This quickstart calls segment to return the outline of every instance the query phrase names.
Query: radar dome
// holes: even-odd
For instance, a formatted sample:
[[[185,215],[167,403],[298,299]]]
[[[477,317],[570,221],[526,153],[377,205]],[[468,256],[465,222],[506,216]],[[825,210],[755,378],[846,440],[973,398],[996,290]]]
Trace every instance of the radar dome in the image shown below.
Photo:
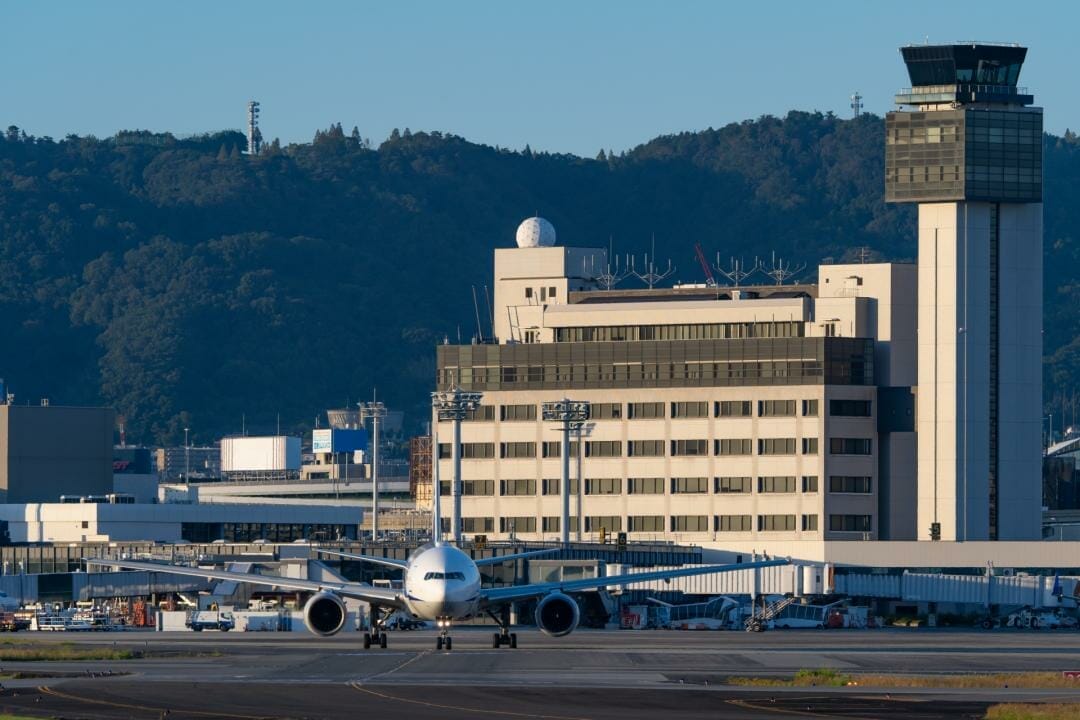
[[[533,247],[549,247],[554,245],[556,241],[556,233],[552,224],[544,218],[536,216],[524,220],[519,226],[516,233],[516,240],[518,247],[524,248]]]

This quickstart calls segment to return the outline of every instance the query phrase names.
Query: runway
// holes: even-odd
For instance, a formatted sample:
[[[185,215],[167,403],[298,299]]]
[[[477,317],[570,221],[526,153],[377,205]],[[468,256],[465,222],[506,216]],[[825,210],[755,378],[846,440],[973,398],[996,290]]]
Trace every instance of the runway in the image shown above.
[[[981,717],[987,705],[996,701],[1080,701],[1080,682],[1076,690],[924,690],[877,692],[870,688],[737,688],[726,684],[731,675],[784,676],[804,668],[832,668],[851,672],[910,673],[1080,670],[1080,632],[1065,632],[912,630],[842,631],[781,631],[765,633],[646,631],[581,631],[557,640],[532,631],[519,632],[519,649],[491,649],[489,630],[458,628],[452,652],[437,652],[434,632],[392,633],[388,650],[363,650],[355,634],[322,639],[305,634],[161,633],[18,635],[18,642],[100,644],[137,648],[149,654],[145,659],[114,662],[48,663],[2,663],[2,673],[24,670],[73,676],[3,680],[0,710],[44,717],[115,718],[484,718],[597,719],[638,717],[735,718],[788,717],[898,718]]]

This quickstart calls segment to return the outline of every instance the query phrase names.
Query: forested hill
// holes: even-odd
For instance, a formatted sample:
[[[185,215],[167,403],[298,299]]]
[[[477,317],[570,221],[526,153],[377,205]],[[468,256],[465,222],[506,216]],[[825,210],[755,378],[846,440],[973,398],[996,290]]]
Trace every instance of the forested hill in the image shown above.
[[[21,402],[46,397],[63,404],[109,403],[126,415],[130,441],[177,441],[189,425],[199,443],[239,429],[244,415],[250,431],[272,430],[279,412],[284,430],[310,427],[317,411],[372,392],[422,422],[433,377],[434,343],[475,334],[472,285],[481,297],[491,278],[492,248],[511,245],[518,222],[537,212],[553,221],[562,244],[615,247],[616,253],[644,253],[655,239],[657,256],[672,259],[682,281],[702,280],[692,251],[695,242],[724,257],[777,254],[813,269],[822,258],[851,259],[859,246],[869,246],[875,258],[910,259],[914,256],[914,209],[883,205],[883,120],[868,114],[851,121],[814,113],[794,112],[700,132],[661,137],[622,154],[603,152],[595,159],[493,148],[441,133],[395,132],[377,148],[339,125],[317,133],[312,144],[277,146],[255,158],[243,156],[244,138],[233,131],[187,139],[130,131],[111,138],[35,138],[13,126],[0,138],[0,372]],[[1080,240],[1080,143],[1068,132],[1065,138],[1046,136],[1046,300],[1047,404],[1057,392],[1071,394],[1080,373]]]

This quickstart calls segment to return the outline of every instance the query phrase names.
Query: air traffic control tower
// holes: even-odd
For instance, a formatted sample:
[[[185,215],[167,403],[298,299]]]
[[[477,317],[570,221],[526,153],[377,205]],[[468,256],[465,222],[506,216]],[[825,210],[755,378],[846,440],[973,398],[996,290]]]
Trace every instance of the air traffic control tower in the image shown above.
[[[1027,49],[1016,45],[970,44],[909,46],[900,49],[913,86],[895,97],[900,109],[887,115],[886,201],[918,203],[918,466],[917,470],[918,534],[922,540],[1038,540],[1041,522],[1042,192],[1042,108],[1032,107],[1033,97],[1017,84]]]

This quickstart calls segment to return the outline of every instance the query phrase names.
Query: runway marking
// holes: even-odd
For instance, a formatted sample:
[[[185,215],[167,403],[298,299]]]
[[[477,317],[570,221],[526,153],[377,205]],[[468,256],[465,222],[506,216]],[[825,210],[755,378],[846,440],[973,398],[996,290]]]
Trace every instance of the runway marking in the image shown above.
[[[38,686],[38,691],[45,695],[88,704],[100,705],[117,708],[133,710],[138,710],[161,714],[166,708],[146,706],[141,705],[86,698],[78,695],[62,692],[47,686]],[[273,720],[274,716],[258,715],[247,715],[224,712],[214,712],[182,709],[183,714],[217,718],[235,718],[239,720]]]
[[[729,699],[724,702],[747,709],[771,712],[788,716],[794,715],[803,717],[824,718],[830,718],[836,720],[873,720],[868,718],[860,718],[855,716],[847,715],[840,716],[827,714],[819,712],[797,710],[785,707],[771,707],[767,705],[760,705],[743,700],[735,699]],[[807,699],[819,700],[820,698],[815,697]]]
[[[389,675],[396,672],[427,655],[431,654],[430,650],[418,652],[407,660],[390,669],[370,675],[366,676],[357,683],[371,680],[385,675]]]
[[[349,683],[349,686],[356,690],[382,699],[424,706],[438,709],[453,710],[468,713],[524,718],[536,718],[544,720],[591,720],[588,718],[576,717],[496,710],[442,704],[408,698],[399,697],[379,692],[362,686],[358,683]]]

